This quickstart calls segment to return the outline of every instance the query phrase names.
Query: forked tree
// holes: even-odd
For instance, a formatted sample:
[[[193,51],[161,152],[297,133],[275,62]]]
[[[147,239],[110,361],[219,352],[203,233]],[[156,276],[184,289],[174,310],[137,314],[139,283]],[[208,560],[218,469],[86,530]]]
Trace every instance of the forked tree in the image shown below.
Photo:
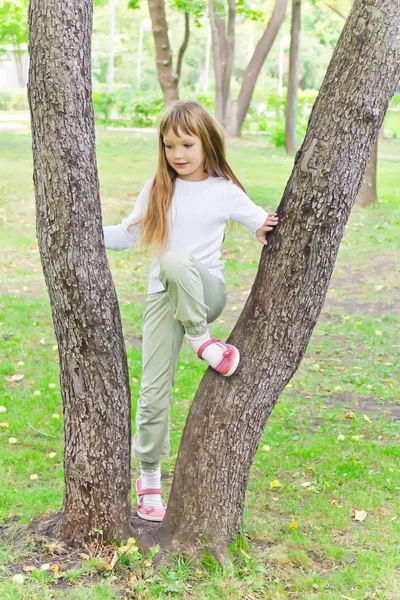
[[[227,545],[242,528],[243,505],[250,468],[267,420],[281,392],[299,366],[324,303],[342,235],[390,99],[400,77],[400,0],[356,0],[339,40],[311,115],[305,139],[295,158],[294,167],[277,210],[281,224],[269,234],[269,244],[262,250],[258,273],[245,306],[228,341],[241,349],[242,363],[236,375],[226,380],[208,369],[192,404],[182,438],[167,513],[162,525],[153,529],[149,543],[158,543],[166,549],[196,554],[206,546],[220,561],[227,557]],[[28,87],[32,119],[34,171],[38,240],[60,354],[61,383],[65,418],[65,491],[60,533],[69,540],[83,539],[94,525],[106,533],[117,538],[129,530],[130,446],[130,406],[127,370],[118,306],[103,244],[91,90],[90,45],[93,3],[89,0],[59,2],[31,0],[29,15],[31,61]]]

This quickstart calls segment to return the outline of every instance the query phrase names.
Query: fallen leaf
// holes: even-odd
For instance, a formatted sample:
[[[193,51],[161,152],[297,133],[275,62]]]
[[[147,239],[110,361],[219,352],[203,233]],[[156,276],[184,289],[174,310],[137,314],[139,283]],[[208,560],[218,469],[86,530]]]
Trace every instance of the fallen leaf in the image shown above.
[[[274,488],[282,487],[281,483],[277,480],[274,480],[270,482],[270,487],[271,489]]]
[[[50,568],[54,573],[58,573],[59,571],[59,565],[57,564],[52,564]]]
[[[275,502],[279,501],[279,497],[274,497],[271,499]]]
[[[24,374],[15,374],[13,375],[4,377],[7,381],[12,382],[17,382],[21,381],[24,377]]]
[[[110,564],[111,568],[113,569],[117,563],[119,558],[118,552],[116,551],[114,551],[114,554]]]
[[[55,457],[56,456],[56,452],[50,452],[49,454],[48,452],[48,457],[51,459]]]
[[[354,515],[353,516],[354,520],[361,522],[365,520],[367,516],[367,512],[364,510],[356,510]]]
[[[23,568],[24,572],[25,572],[29,573],[37,570],[37,568],[36,567],[32,565],[27,565],[29,566],[24,566]]]
[[[363,415],[364,419],[365,420],[370,423],[371,423],[371,421],[369,417],[365,414]]]
[[[383,507],[379,507],[378,510],[378,511],[381,515],[386,517],[390,516],[390,514],[389,510]]]
[[[302,483],[301,482],[301,486],[304,487],[309,487],[311,484],[311,482],[307,482],[309,481]]]
[[[354,419],[356,415],[354,414],[356,413],[349,411],[351,412],[346,413],[345,418],[352,419]]]

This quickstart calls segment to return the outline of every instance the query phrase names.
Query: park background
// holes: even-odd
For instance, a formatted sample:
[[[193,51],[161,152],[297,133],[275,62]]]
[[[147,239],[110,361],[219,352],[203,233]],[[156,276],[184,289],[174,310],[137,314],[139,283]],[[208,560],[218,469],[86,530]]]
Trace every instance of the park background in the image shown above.
[[[50,568],[42,570],[43,539],[19,546],[5,542],[0,546],[0,597],[7,600],[40,598],[97,599],[177,597],[186,598],[292,598],[328,600],[344,597],[358,599],[400,599],[398,493],[400,399],[398,375],[399,335],[399,194],[400,136],[399,95],[394,95],[379,140],[377,201],[367,207],[354,206],[341,247],[325,305],[301,366],[282,395],[269,420],[253,466],[247,496],[244,537],[232,553],[232,568],[222,568],[210,561],[193,570],[178,559],[173,567],[155,575],[134,555],[110,571],[106,567],[108,555],[88,548],[86,558],[68,555],[62,547],[54,548]],[[0,533],[19,530],[33,519],[59,510],[62,499],[62,412],[57,349],[35,235],[35,215],[29,114],[24,80],[18,80],[14,52],[2,36],[3,59],[0,68],[0,393],[3,412],[0,416]],[[97,153],[104,224],[115,224],[130,211],[144,181],[154,173],[156,145],[155,127],[164,105],[154,61],[154,46],[145,5],[134,11],[122,3],[116,5],[113,82],[109,82],[110,4],[95,6],[93,41],[93,98],[96,118]],[[228,138],[228,159],[252,199],[269,210],[275,211],[294,162],[285,152],[285,94],[287,82],[290,10],[260,74],[241,138]],[[345,20],[322,2],[305,2],[302,8],[300,88],[298,94],[297,133],[300,145],[312,105]],[[131,381],[133,410],[139,395],[141,366],[141,323],[151,255],[136,249],[108,255],[120,304]],[[229,300],[223,314],[211,327],[212,334],[226,338],[239,315],[254,280],[261,249],[246,229],[239,226],[227,235],[223,252]],[[164,486],[167,493],[187,412],[206,367],[184,345],[178,366],[172,409],[172,456],[163,463]],[[206,75],[207,23],[205,18],[194,28],[184,58],[179,90],[180,98],[196,98],[215,111],[212,57]],[[237,42],[231,90],[235,98],[250,53],[266,23],[243,18],[236,23]],[[182,35],[182,15],[169,4],[167,14],[172,47],[177,51]],[[26,51],[21,40],[20,76],[27,72]],[[268,17],[274,4],[266,2],[256,5]],[[141,29],[142,43],[139,86],[138,58]],[[349,11],[349,2],[335,3],[341,11]],[[12,577],[21,573],[25,579],[23,585]],[[14,2],[23,16],[26,4]]]

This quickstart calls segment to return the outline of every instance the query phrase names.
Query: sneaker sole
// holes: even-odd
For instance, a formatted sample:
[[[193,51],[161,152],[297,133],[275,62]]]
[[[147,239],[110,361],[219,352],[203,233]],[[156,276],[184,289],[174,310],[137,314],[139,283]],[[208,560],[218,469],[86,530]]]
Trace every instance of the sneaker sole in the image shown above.
[[[221,374],[224,375],[226,377],[233,375],[237,368],[240,361],[240,354],[238,350],[237,349],[236,354],[235,361],[229,372],[225,374]]]

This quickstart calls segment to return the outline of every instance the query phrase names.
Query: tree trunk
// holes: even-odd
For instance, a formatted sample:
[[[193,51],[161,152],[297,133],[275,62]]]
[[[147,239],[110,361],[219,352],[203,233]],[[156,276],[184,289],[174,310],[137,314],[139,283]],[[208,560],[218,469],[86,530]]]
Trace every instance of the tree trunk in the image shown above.
[[[356,204],[365,207],[371,205],[377,200],[377,168],[378,146],[378,138],[372,150],[364,176],[363,181],[358,193],[356,200]]]
[[[104,248],[95,147],[95,136],[91,81],[92,0],[53,2],[31,0],[29,8],[29,45],[30,59],[28,93],[31,117],[37,232],[41,260],[50,300],[60,359],[60,380],[63,403],[65,450],[64,460],[65,484],[63,507],[59,530],[61,536],[70,542],[86,540],[94,529],[102,530],[106,537],[123,538],[130,532],[130,444],[131,430],[129,378],[118,303]]]
[[[173,71],[172,54],[168,37],[168,26],[165,13],[165,4],[164,0],[148,0],[148,4],[151,21],[156,53],[156,62],[158,78],[163,94],[165,106],[179,99],[178,88],[178,77]]]
[[[13,52],[15,65],[17,74],[18,86],[22,88],[26,85],[25,79],[24,64],[24,53],[19,49],[21,48],[15,46]]]
[[[231,378],[222,378],[209,368],[202,381],[190,410],[180,447],[166,516],[156,538],[167,548],[193,554],[205,547],[221,560],[227,557],[227,545],[241,529],[245,494],[250,468],[266,422],[280,394],[298,368],[323,305],[343,232],[361,182],[371,149],[377,137],[386,109],[400,77],[400,51],[399,40],[400,0],[356,0],[336,47],[318,97],[313,108],[304,142],[296,155],[294,168],[277,211],[281,224],[268,234],[269,244],[262,250],[259,268],[250,296],[228,341],[240,349],[242,356],[240,370]]]
[[[214,0],[209,0],[209,17],[213,43],[213,52],[215,79],[216,98],[215,103],[215,112],[216,118],[224,128],[226,123],[230,93],[230,81],[232,73],[234,58],[235,34],[236,4],[236,0],[228,0],[228,35],[225,34],[225,21],[223,17],[217,13],[217,8],[221,6]]]
[[[232,136],[241,136],[241,129],[249,108],[251,100],[259,74],[273,44],[283,21],[285,16],[288,0],[276,0],[274,10],[266,28],[256,47],[244,74],[240,92],[238,98],[230,103],[230,109],[227,124],[227,133]]]
[[[176,69],[177,81],[179,83],[181,72],[182,63],[183,57],[188,45],[190,32],[190,23],[189,14],[187,11],[184,15],[185,19],[185,26],[184,39],[178,53],[177,65]]]
[[[290,45],[289,74],[287,95],[286,110],[285,135],[285,145],[287,154],[294,154],[297,150],[296,127],[297,101],[297,97],[299,82],[300,58],[300,45],[301,13],[301,0],[292,0],[291,40]]]

